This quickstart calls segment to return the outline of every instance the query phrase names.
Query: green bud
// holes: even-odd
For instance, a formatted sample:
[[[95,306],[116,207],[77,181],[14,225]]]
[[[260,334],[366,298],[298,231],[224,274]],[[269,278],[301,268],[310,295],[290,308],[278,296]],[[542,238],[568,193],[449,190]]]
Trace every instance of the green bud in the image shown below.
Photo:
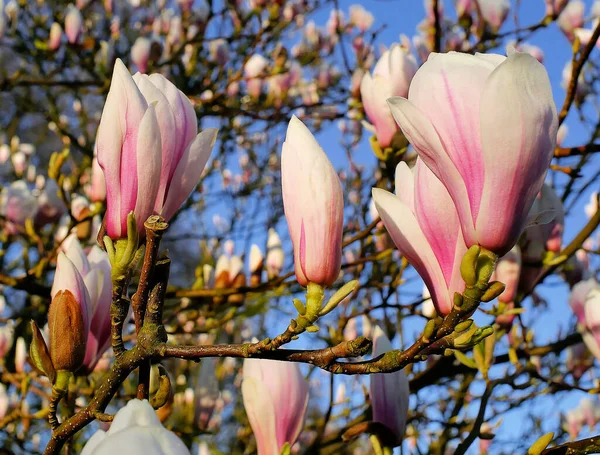
[[[359,283],[358,280],[352,280],[343,286],[331,296],[328,302],[324,306],[319,313],[320,316],[323,316],[327,314],[337,307],[338,304],[351,293],[355,290]]]
[[[293,299],[293,303],[296,309],[300,315],[305,315],[306,313],[306,309],[304,305],[299,299],[295,298]]]
[[[31,326],[33,334],[32,341],[30,345],[30,357],[34,366],[37,369],[48,377],[53,384],[57,375],[51,359],[49,351],[42,334],[39,328],[35,322],[31,320]]]
[[[456,325],[454,332],[460,333],[464,332],[469,329],[472,325],[474,321],[472,319],[468,319],[468,320],[462,322]]]
[[[471,342],[474,343],[478,343],[482,340],[491,335],[494,333],[494,329],[490,326],[485,326],[487,327],[480,328],[473,336]]]
[[[549,432],[538,439],[528,450],[527,455],[540,455],[546,448],[550,443],[554,437],[554,432]]]
[[[467,347],[473,344],[472,338],[478,333],[480,329],[474,324],[468,329],[468,330],[462,333],[454,339],[453,344],[456,348],[463,347]]]
[[[488,287],[479,300],[482,302],[488,302],[494,299],[500,295],[505,289],[505,284],[498,281],[495,281],[490,283]]]
[[[472,245],[465,254],[461,262],[460,270],[462,278],[466,284],[470,286],[474,286],[477,282],[477,272],[476,274],[478,259],[482,248],[478,245]]]
[[[429,320],[426,325],[424,329],[424,331],[422,337],[425,342],[428,342],[430,338],[434,335],[436,329],[436,325],[434,320]]]
[[[152,398],[151,397],[150,403],[154,409],[158,409],[165,405],[169,401],[172,396],[172,392],[171,381],[166,369],[162,365],[158,365],[159,379],[158,389]]]
[[[315,333],[315,332],[319,331],[319,327],[315,325],[311,325],[306,328],[307,331],[311,333]]]
[[[454,306],[458,308],[461,308],[463,304],[463,297],[461,293],[455,292],[453,300]]]
[[[489,281],[495,269],[496,262],[497,258],[494,254],[485,250],[480,255],[477,262],[476,272],[477,276],[477,284],[481,287],[485,286]]]

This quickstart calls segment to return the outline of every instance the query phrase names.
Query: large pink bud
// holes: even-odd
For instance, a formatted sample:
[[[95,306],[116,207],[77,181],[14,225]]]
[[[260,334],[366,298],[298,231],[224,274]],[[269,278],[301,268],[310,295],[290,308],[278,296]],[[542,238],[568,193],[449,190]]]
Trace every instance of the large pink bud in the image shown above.
[[[293,363],[259,359],[245,359],[243,366],[242,394],[244,406],[258,446],[258,455],[279,455],[286,442],[292,446],[298,438],[303,427],[308,404],[308,384],[302,375],[298,364]]]
[[[127,213],[134,211],[139,232],[143,233],[143,224],[152,213],[159,213],[168,221],[196,186],[216,138],[216,129],[208,129],[197,135],[197,122],[191,102],[175,86],[161,75],[155,74],[148,76],[138,73],[132,78],[122,61],[116,60],[111,86],[104,108],[97,135],[98,162],[104,171],[107,193],[107,208],[106,217],[107,235],[114,239],[125,237],[127,226]]]
[[[451,52],[447,54],[432,54],[413,78],[408,98],[392,98],[389,102],[396,120],[406,136],[425,163],[446,186],[456,206],[467,246],[479,245],[501,255],[509,251],[516,242],[526,224],[528,212],[542,185],[553,155],[557,133],[557,114],[546,69],[533,57],[526,53],[513,52],[508,57],[492,54],[473,55]]]
[[[360,88],[362,100],[366,115],[374,128],[379,145],[383,148],[389,147],[393,137],[398,129],[386,100],[393,96],[407,97],[409,85],[418,68],[416,60],[408,50],[395,43],[390,49],[385,51],[375,66],[372,77],[368,72],[363,77]]]
[[[83,28],[83,18],[80,10],[73,6],[69,6],[67,12],[65,16],[65,32],[67,39],[70,44],[77,44],[80,38]]]
[[[463,292],[464,284],[460,274],[460,263],[467,249],[464,241],[455,207],[445,187],[419,159],[412,172],[403,161],[396,167],[396,195],[374,187],[372,194],[379,214],[387,230],[400,252],[417,271],[424,281],[431,294],[437,313],[443,316],[449,313],[453,306],[453,297],[455,292]]]
[[[404,436],[408,411],[409,397],[410,392],[407,378],[404,370],[391,373],[384,373],[374,374],[370,376],[370,395],[373,417],[373,421],[384,424],[394,435],[396,445],[400,445]],[[390,341],[379,326],[375,326],[373,336],[373,358],[377,357],[394,349],[393,348]]]
[[[342,249],[343,213],[344,209],[342,187],[337,173],[310,131],[295,115],[290,121],[283,146],[281,163],[283,200],[285,213],[294,250],[294,262],[297,279],[300,284],[305,286],[310,282],[326,286],[332,285],[340,273]]]

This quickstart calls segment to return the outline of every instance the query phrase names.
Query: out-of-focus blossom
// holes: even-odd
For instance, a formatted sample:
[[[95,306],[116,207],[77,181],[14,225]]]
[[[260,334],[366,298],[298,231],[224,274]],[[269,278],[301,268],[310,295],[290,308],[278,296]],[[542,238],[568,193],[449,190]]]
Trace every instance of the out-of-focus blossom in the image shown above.
[[[473,8],[473,4],[472,0],[455,0],[455,7],[457,12],[457,16],[460,18],[466,15],[470,15]]]
[[[65,21],[64,28],[67,39],[70,44],[76,44],[78,43],[83,30],[83,18],[80,10],[73,6],[69,6],[67,12],[65,16]]]
[[[385,373],[374,374],[370,376],[370,395],[373,414],[373,421],[384,424],[395,436],[395,445],[400,445],[404,436],[408,411],[409,397],[409,384],[404,370],[391,373]],[[394,349],[389,340],[379,326],[375,326],[373,336],[373,357],[375,358]]]
[[[183,442],[172,432],[163,427],[154,410],[147,400],[141,400],[133,399],[115,415],[114,419],[108,431],[98,430],[88,441],[80,455],[113,455],[117,453],[123,453],[153,455],[189,455],[190,453]]]
[[[27,355],[27,347],[25,341],[23,337],[19,337],[16,342],[15,349],[15,361],[14,359],[15,367],[15,371],[19,373],[23,373],[25,368],[25,363]]]
[[[596,213],[597,212],[599,207],[598,198],[599,196],[597,192],[593,192],[590,196],[590,198],[589,202],[585,205],[584,209],[585,213],[588,218],[592,218]]]
[[[269,62],[265,57],[260,54],[253,54],[244,65],[244,74],[246,78],[246,84],[248,89],[248,93],[255,99],[259,98],[261,92],[263,80],[261,77]]]
[[[546,15],[552,15],[556,16],[560,14],[568,2],[570,0],[545,0],[546,6]]]
[[[576,380],[580,379],[586,371],[590,369],[593,365],[593,358],[584,343],[579,343],[568,348],[567,347],[565,364],[568,370]]]
[[[57,221],[66,211],[66,207],[64,202],[59,195],[59,188],[57,182],[51,178],[45,181],[45,187],[39,196],[37,202],[38,206],[35,221],[36,225],[43,225]]]
[[[304,287],[310,282],[329,287],[338,278],[341,264],[342,248],[343,212],[344,208],[342,188],[338,175],[324,152],[306,126],[294,116],[290,121],[283,147],[281,163],[283,202],[291,238],[294,248],[294,261],[297,280]]]
[[[148,61],[149,61],[152,43],[151,40],[145,37],[138,37],[135,42],[131,48],[131,59],[133,63],[137,66],[138,71],[142,73],[146,73],[148,66]]]
[[[557,146],[561,146],[568,133],[568,127],[564,123],[558,128],[557,135]]]
[[[585,69],[581,71],[577,80],[577,84],[575,98],[576,102],[582,103],[587,95],[588,95],[592,92],[592,88],[585,78]],[[562,76],[561,87],[567,90],[571,84],[572,80],[572,62],[568,61],[563,69]]]
[[[121,61],[117,60],[110,89],[98,130],[97,140],[98,160],[104,171],[107,193],[107,208],[106,219],[107,235],[117,239],[125,236],[127,228],[127,213],[134,211],[139,232],[143,233],[143,223],[153,213],[159,213],[168,221],[196,186],[207,161],[216,138],[216,129],[207,129],[197,135],[197,122],[193,106],[186,96],[164,77],[158,74],[148,76],[137,73],[133,79]]]
[[[0,205],[0,213],[7,218],[10,223],[15,226],[24,226],[26,220],[34,217],[38,208],[37,200],[28,187],[25,181],[21,180],[17,180],[2,190]],[[15,227],[7,226],[10,232],[15,232]]]
[[[498,296],[498,300],[506,303],[513,302],[516,296],[521,265],[521,255],[519,247],[516,246],[501,258],[499,260],[496,266],[495,275],[491,280],[498,280],[506,285],[505,290]]]
[[[6,387],[4,384],[0,383],[0,419],[4,419],[4,418],[7,414],[9,407],[9,397],[7,392]]]
[[[393,96],[407,97],[409,85],[418,68],[415,58],[408,50],[394,43],[389,50],[385,51],[375,66],[372,77],[369,73],[365,73],[361,83],[361,96],[366,115],[374,127],[379,145],[383,148],[389,147],[398,128],[386,100]]]
[[[556,140],[558,121],[550,84],[545,68],[529,54],[514,52],[507,57],[492,54],[474,55],[451,52],[447,54],[434,54],[417,72],[410,86],[409,100],[397,97],[390,100],[391,110],[404,133],[425,163],[445,185],[456,206],[467,246],[478,244],[500,255],[504,254],[514,246],[527,222],[527,214],[542,185],[553,155]],[[516,131],[520,134],[506,135],[506,131]]]
[[[600,360],[600,287],[594,277],[574,285],[572,289],[569,298],[569,304],[578,321],[578,328],[587,347],[596,358]]]
[[[374,16],[361,5],[351,5],[349,9],[349,23],[357,27],[361,32],[365,32],[373,26],[374,20]]]
[[[62,35],[62,28],[59,23],[54,22],[51,26],[49,34],[48,45],[48,49],[52,51],[57,50],[60,46]]]
[[[14,326],[10,323],[0,327],[0,358],[4,358],[8,352],[11,348],[13,343],[14,330]]]
[[[510,0],[479,0],[479,4],[483,18],[491,27],[494,32],[498,31],[506,19],[510,9]]]
[[[225,65],[229,59],[229,45],[225,39],[220,38],[213,40],[209,43],[209,49],[211,60],[221,66]]]
[[[308,402],[308,385],[301,373],[299,366],[295,363],[258,359],[245,359],[243,366],[242,394],[244,406],[258,446],[258,455],[279,455],[283,446],[288,443],[292,446],[298,438],[303,428]]]
[[[446,188],[419,159],[412,173],[404,161],[396,168],[396,195],[377,188],[373,188],[373,197],[379,214],[388,232],[399,250],[413,266],[423,279],[432,296],[433,302],[438,313],[443,316],[449,313],[453,306],[453,297],[455,292],[463,292],[464,284],[460,274],[460,265],[462,258],[467,250],[461,230],[458,215]]]
[[[560,14],[557,21],[558,26],[569,39],[572,40],[574,36],[574,30],[583,26],[584,21],[585,5],[583,1],[579,0],[570,0],[566,5]]]

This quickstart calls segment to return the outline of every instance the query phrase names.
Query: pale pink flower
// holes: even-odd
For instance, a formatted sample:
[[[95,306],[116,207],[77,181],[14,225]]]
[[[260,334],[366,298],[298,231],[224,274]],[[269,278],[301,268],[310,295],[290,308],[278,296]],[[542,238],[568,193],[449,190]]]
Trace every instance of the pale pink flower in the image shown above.
[[[558,26],[569,39],[573,39],[575,29],[582,27],[584,22],[585,4],[582,0],[570,0],[559,15],[557,22]]]
[[[479,3],[482,15],[485,21],[491,26],[493,31],[498,31],[506,19],[510,9],[510,0],[479,0]]]
[[[62,28],[59,23],[53,22],[50,29],[48,43],[48,50],[54,51],[58,49],[60,45],[61,41],[62,33]]]
[[[400,252],[419,273],[431,293],[432,299],[438,313],[443,316],[449,313],[453,306],[453,297],[455,292],[463,292],[464,284],[460,274],[460,263],[467,249],[462,234],[458,215],[446,188],[424,164],[420,159],[412,172],[403,161],[396,167],[396,195],[375,187],[372,192],[378,212],[387,230]]]
[[[131,48],[131,60],[137,67],[138,71],[142,73],[146,73],[148,67],[148,63],[150,56],[152,41],[145,37],[138,37],[135,42]]]
[[[380,146],[385,148],[390,146],[392,139],[398,128],[386,100],[393,96],[407,97],[410,83],[418,68],[415,58],[408,50],[394,43],[390,49],[384,52],[374,68],[373,76],[366,72],[361,83],[360,89],[363,105],[368,118],[375,128],[375,133]]]
[[[401,129],[425,163],[444,184],[456,206],[467,246],[478,244],[501,255],[510,250],[525,227],[529,210],[542,185],[553,155],[557,133],[557,114],[546,69],[530,54],[513,52],[507,58],[493,54],[471,55],[451,52],[447,54],[432,54],[412,80],[408,99],[396,97],[389,100],[392,111]]]
[[[67,39],[70,44],[78,44],[83,28],[83,18],[80,10],[72,6],[69,6],[65,17],[65,32]]]

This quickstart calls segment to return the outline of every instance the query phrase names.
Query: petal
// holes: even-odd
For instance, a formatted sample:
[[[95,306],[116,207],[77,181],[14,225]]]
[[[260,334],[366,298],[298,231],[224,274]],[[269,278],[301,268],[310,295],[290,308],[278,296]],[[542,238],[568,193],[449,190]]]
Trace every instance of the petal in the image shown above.
[[[395,179],[395,189],[396,195],[414,214],[415,210],[415,196],[414,198],[415,185],[414,172],[415,168],[411,169],[408,166],[406,162],[401,162],[396,166]]]
[[[401,254],[406,257],[422,278],[430,291],[438,313],[446,315],[450,310],[453,303],[450,298],[444,276],[435,256],[414,215],[407,206],[400,201],[396,196],[382,189],[374,188],[372,192],[379,213],[389,233]]]
[[[258,449],[258,455],[279,455],[279,450],[276,437],[276,420],[274,405],[269,390],[264,383],[251,377],[245,377],[242,382],[242,393],[243,401],[250,425],[254,433]]]
[[[416,186],[415,191],[415,214],[420,227],[432,250],[442,270],[446,284],[449,288],[452,281],[459,273],[459,264],[467,250],[462,237],[460,224],[454,203],[444,186],[422,161],[418,159],[415,169]],[[461,289],[451,289],[451,292],[464,290],[464,284]]]
[[[155,87],[148,76],[140,73],[136,73],[133,78],[148,104],[153,104],[158,124],[160,129],[162,155],[160,182],[159,188],[154,209],[157,212],[161,209],[164,201],[164,197],[171,172],[172,161],[175,156],[176,144],[178,137],[176,129],[174,116],[170,105],[167,99],[161,91]]]
[[[429,120],[437,132],[444,149],[462,177],[464,182],[468,182],[467,189],[474,220],[478,212],[484,180],[484,170],[481,149],[479,117],[480,99],[485,82],[496,65],[489,60],[480,58],[467,54],[451,52],[447,54],[439,54],[436,58],[430,59],[419,69],[410,86],[409,99]]]
[[[485,182],[481,203],[481,215],[476,222],[477,237],[481,245],[500,254],[506,253],[515,243],[525,226],[527,215],[536,196],[541,188],[552,158],[557,135],[557,115],[550,84],[545,68],[532,55],[517,52],[512,54],[490,76],[485,86],[481,99],[481,128],[485,174]]]
[[[200,133],[189,146],[185,151],[175,170],[171,183],[167,190],[165,203],[162,209],[162,216],[168,221],[180,207],[182,203],[186,200],[197,185],[200,180],[201,175],[216,141],[218,130],[213,128],[208,128]]]
[[[126,213],[134,207],[135,201],[135,194],[132,190],[135,186],[136,179],[135,172],[135,145],[137,138],[137,129],[147,107],[147,103],[135,84],[129,72],[121,60],[117,59],[115,63],[110,90],[103,111],[98,130],[96,146],[98,151],[98,162],[104,171],[107,188],[107,223],[108,235],[117,238],[121,236],[124,221],[121,217],[121,213]],[[126,178],[122,179],[123,174]]]
[[[360,90],[364,108],[368,118],[375,128],[378,142],[381,147],[385,148],[389,146],[393,136],[398,129],[386,101],[389,97],[393,96],[392,86],[389,80],[379,76],[371,78],[370,74],[366,73],[361,82]]]
[[[445,186],[453,200],[460,218],[463,233],[468,246],[476,243],[475,233],[467,189],[463,179],[452,161],[446,152],[435,129],[424,113],[409,101],[403,98],[396,97],[388,100],[391,109],[396,121],[409,141],[413,146],[423,161]]]
[[[162,92],[170,104],[174,118],[176,135],[175,152],[171,166],[169,181],[173,178],[174,172],[186,149],[198,134],[197,117],[193,106],[185,94],[178,89],[174,84],[160,74],[153,74],[149,76],[150,81]]]
[[[75,266],[77,270],[78,270],[82,277],[85,277],[89,272],[91,268],[87,258],[85,254],[77,237],[73,237],[73,241],[69,242],[68,247],[65,252],[66,255]]]
[[[138,231],[144,232],[144,223],[151,214],[152,214],[160,182],[161,166],[161,136],[153,105],[149,105],[145,115],[140,123],[137,145],[137,180],[135,212]],[[127,213],[121,215],[126,219]]]

